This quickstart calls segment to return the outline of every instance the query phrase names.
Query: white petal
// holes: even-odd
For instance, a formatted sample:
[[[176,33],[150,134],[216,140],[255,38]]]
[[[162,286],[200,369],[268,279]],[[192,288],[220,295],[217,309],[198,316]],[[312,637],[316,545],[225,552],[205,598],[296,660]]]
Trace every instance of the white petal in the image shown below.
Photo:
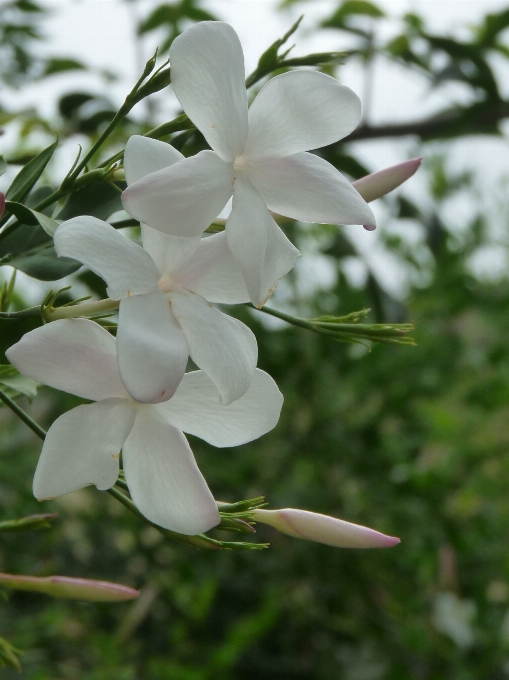
[[[226,225],[227,243],[236,261],[240,266],[252,303],[260,308],[273,293],[279,282],[293,267],[301,253],[294,247],[271,217],[263,200],[249,181],[241,177],[237,177],[235,184],[232,210]]]
[[[120,300],[126,296],[149,292],[156,288],[160,273],[148,253],[142,248],[125,237],[110,225],[94,217],[84,216],[73,218],[61,224],[56,231],[54,238],[57,255],[70,257],[79,261],[103,279],[107,284],[107,292],[109,297],[115,300]]]
[[[128,396],[121,382],[117,365],[117,356],[115,340],[109,333],[95,322],[84,319],[64,319],[49,323],[24,335],[20,341],[8,349],[6,355],[10,362],[23,374],[41,383],[86,399],[97,401],[111,397],[120,397],[124,398]]]
[[[329,145],[345,137],[357,127],[361,116],[361,105],[358,96],[349,88],[340,84],[336,79],[315,71],[298,71],[283,74],[269,80],[259,93],[249,109],[249,136],[244,154],[251,160],[263,158],[276,158]]]
[[[59,417],[48,430],[43,446],[35,474],[33,486],[34,495],[40,500],[56,497],[93,484],[100,490],[108,489],[116,482],[118,475],[120,451],[131,430],[134,420],[134,409],[126,399],[109,399],[93,404],[79,406]]]
[[[153,259],[161,273],[173,274],[191,260],[194,260],[194,256],[200,244],[201,239],[200,235],[188,238],[176,236],[171,236],[153,228],[142,224],[141,226],[143,246]]]
[[[178,162],[173,165],[146,176],[129,187],[122,193],[122,202],[127,212],[141,222],[168,234],[184,237],[200,236],[222,210],[232,193],[233,175],[233,164],[223,162],[213,151],[202,151],[196,155]]]
[[[231,161],[242,153],[248,134],[247,101],[243,52],[238,36],[231,26],[222,22],[206,22],[196,24],[174,40],[170,49],[170,57],[172,84],[176,95],[187,115],[201,132],[210,145],[224,160]]]
[[[269,209],[291,218],[309,222],[333,224],[353,224],[376,225],[375,218],[370,208],[361,196],[343,176],[331,164],[315,155],[306,152],[258,164],[252,164],[249,168],[249,177],[265,201]]]
[[[179,151],[169,144],[165,143],[161,141],[138,135],[133,135],[129,139],[125,148],[124,159],[124,168],[127,184],[130,185],[149,174],[170,166],[185,158]]]
[[[225,231],[208,237],[202,238],[195,254],[175,275],[175,279],[178,285],[202,296],[210,302],[224,304],[236,304],[248,302],[250,298],[245,284],[241,269],[235,260],[228,246]]]
[[[171,310],[168,302],[163,293],[158,290],[146,295],[135,296],[121,300],[117,336],[118,363],[121,378],[128,392],[136,401],[146,403],[155,403],[169,399],[173,395],[185,372],[189,351],[185,337]]]
[[[189,344],[190,356],[197,366],[205,371],[217,387],[221,396],[222,403],[227,404],[239,398],[248,390],[257,361],[258,350],[255,336],[247,326],[238,320],[220,312],[202,297],[183,289],[178,289],[169,295],[172,308]]]
[[[399,538],[389,536],[364,526],[351,523],[329,516],[297,509],[286,508],[279,510],[255,510],[253,514],[256,521],[269,525],[286,534],[295,537],[318,542],[335,547],[348,548],[385,548],[392,547],[400,542]]]
[[[203,477],[196,464],[193,454],[185,437],[158,414],[157,407],[145,406],[138,409],[135,424],[123,448],[123,462],[125,476],[133,501],[142,513],[152,522],[167,529],[187,535],[194,535],[207,531],[219,523],[220,517],[213,497]]]
[[[226,406],[220,404],[217,390],[212,382],[203,371],[195,371],[186,374],[173,398],[169,401],[155,407],[159,412],[164,414],[175,427],[200,438],[217,447],[230,447],[240,445],[260,437],[275,427],[278,421],[283,401],[283,397],[273,379],[263,371],[256,369],[249,389],[242,398]]]

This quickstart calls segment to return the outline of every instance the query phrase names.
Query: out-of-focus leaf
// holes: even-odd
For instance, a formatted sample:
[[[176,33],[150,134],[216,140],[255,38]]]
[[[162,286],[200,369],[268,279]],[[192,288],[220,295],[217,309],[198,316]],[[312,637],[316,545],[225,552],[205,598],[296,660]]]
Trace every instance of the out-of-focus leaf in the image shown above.
[[[0,176],[4,174],[6,172],[7,168],[7,164],[3,156],[4,155],[0,155]]]
[[[9,666],[13,668],[17,671],[21,673],[22,669],[21,665],[17,656],[17,654],[21,653],[20,650],[15,649],[12,645],[3,638],[0,637],[0,666]]]
[[[44,245],[31,252],[21,254],[9,260],[7,264],[19,270],[36,279],[43,281],[53,281],[58,280],[78,270],[82,265],[78,262],[69,258],[58,257],[54,248],[52,245]]]
[[[90,215],[105,220],[115,212],[123,208],[119,192],[116,188],[107,182],[98,181],[89,184],[79,190],[69,195],[62,209],[56,217],[59,220],[66,220],[79,215]]]
[[[20,202],[24,199],[42,174],[47,164],[51,158],[58,144],[58,137],[53,143],[41,152],[26,165],[23,167],[13,181],[6,193],[6,199],[11,201]]]
[[[6,201],[5,205],[7,210],[8,210],[22,222],[31,226],[40,225],[45,232],[52,238],[59,224],[60,223],[41,213],[34,210],[22,204],[11,201]]]
[[[61,97],[58,106],[59,112],[65,119],[73,119],[76,111],[84,104],[94,99],[94,95],[82,92],[74,92]]]
[[[355,16],[366,16],[374,18],[381,18],[386,15],[380,8],[372,3],[365,0],[346,0],[330,18],[325,20],[322,25],[331,28],[344,28],[351,31],[351,27],[348,23],[348,19]]]
[[[0,386],[8,388],[3,390],[12,398],[17,398],[21,396],[25,396],[31,401],[36,395],[39,384],[33,380],[24,376],[16,369],[10,365],[0,365]],[[3,401],[1,405],[3,407]]]
[[[28,13],[42,13],[46,12],[46,9],[30,0],[18,0],[14,3],[16,8],[16,9]]]
[[[503,9],[500,13],[494,14],[489,14],[484,17],[484,24],[481,24],[477,29],[477,44],[481,47],[496,47],[496,41],[502,31],[509,27],[509,9]]]
[[[46,64],[42,76],[43,77],[64,72],[75,70],[86,70],[86,66],[80,61],[70,58],[50,58]]]

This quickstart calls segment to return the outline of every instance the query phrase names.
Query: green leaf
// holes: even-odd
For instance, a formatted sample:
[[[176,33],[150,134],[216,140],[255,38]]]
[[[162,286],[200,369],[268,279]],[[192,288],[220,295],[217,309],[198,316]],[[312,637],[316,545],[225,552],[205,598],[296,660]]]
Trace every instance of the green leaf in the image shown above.
[[[4,155],[0,155],[0,176],[4,174],[6,172],[7,168],[7,164],[3,156]]]
[[[53,143],[41,152],[21,169],[13,181],[6,193],[6,199],[11,201],[20,202],[26,197],[43,172],[47,164],[51,158],[58,144],[58,137]]]
[[[42,76],[43,77],[73,70],[86,70],[86,66],[80,61],[70,58],[51,58],[46,63]]]
[[[322,26],[326,27],[343,29],[347,30],[351,30],[351,25],[349,19],[356,16],[367,16],[378,19],[384,17],[385,13],[377,6],[365,0],[346,0],[331,17],[323,22]]]
[[[33,380],[24,376],[16,369],[10,365],[0,365],[0,384],[5,388],[4,391],[12,398],[17,398],[21,396],[26,396],[30,401],[34,399],[38,391],[39,384]]]
[[[28,225],[33,226],[40,225],[45,232],[52,238],[59,224],[59,222],[52,219],[47,216],[19,203],[11,201],[6,201],[5,205],[7,210],[8,210],[22,222]]]
[[[96,217],[105,220],[115,212],[122,209],[122,205],[120,194],[116,188],[107,182],[101,181],[92,182],[81,189],[69,195],[61,211],[56,216],[58,220],[66,220],[79,215],[87,215]]]
[[[17,255],[5,263],[15,268],[36,279],[44,281],[54,281],[62,278],[77,271],[82,265],[78,262],[69,258],[59,258],[56,253],[55,248],[51,245],[43,245],[29,253]]]
[[[23,517],[13,520],[0,521],[0,532],[16,532],[28,530],[37,530],[49,528],[51,527],[50,522],[58,516],[55,512],[50,514],[37,514]]]

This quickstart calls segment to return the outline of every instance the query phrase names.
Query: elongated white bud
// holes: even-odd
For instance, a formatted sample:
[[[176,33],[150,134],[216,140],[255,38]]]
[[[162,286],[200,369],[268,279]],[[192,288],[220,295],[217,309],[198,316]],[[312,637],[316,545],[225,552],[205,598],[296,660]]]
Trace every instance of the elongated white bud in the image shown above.
[[[415,158],[368,175],[357,180],[352,183],[353,187],[359,192],[366,202],[371,202],[391,192],[415,174],[422,161],[422,158]]]
[[[139,592],[129,587],[114,583],[62,576],[41,577],[16,575],[0,573],[0,586],[20,590],[43,593],[53,597],[101,602],[116,602],[138,598]]]
[[[350,548],[385,548],[392,547],[400,542],[399,538],[388,536],[367,527],[351,523],[329,516],[302,510],[288,508],[277,510],[267,510],[261,509],[252,511],[254,520],[271,526],[281,532],[291,536],[322,543],[335,547]]]
[[[422,161],[422,158],[415,158],[370,174],[353,182],[352,185],[368,203],[373,201],[391,192],[415,174]],[[374,230],[376,226],[368,225],[363,226],[368,231]]]

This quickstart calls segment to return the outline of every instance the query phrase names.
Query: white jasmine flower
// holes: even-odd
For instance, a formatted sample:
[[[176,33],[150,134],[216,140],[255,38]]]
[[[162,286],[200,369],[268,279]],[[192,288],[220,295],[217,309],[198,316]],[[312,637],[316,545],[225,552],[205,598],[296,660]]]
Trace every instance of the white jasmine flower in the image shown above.
[[[125,209],[140,221],[166,233],[188,237],[200,235],[215,218],[233,194],[233,208],[226,225],[227,243],[242,272],[252,303],[259,307],[264,304],[282,278],[294,265],[299,254],[270,216],[269,210],[298,220],[322,223],[376,225],[373,213],[357,191],[332,165],[307,151],[341,140],[356,127],[360,118],[360,102],[354,92],[331,77],[315,71],[290,72],[273,78],[263,87],[248,111],[243,54],[239,39],[232,27],[222,22],[200,22],[186,31],[173,42],[170,51],[173,87],[182,107],[212,148],[145,177],[128,188],[123,195]],[[129,149],[125,157],[131,163]]]
[[[255,371],[250,387],[243,397],[228,406],[220,405],[218,390],[203,371],[186,373],[172,399],[158,404],[142,404],[133,400],[125,390],[118,371],[115,339],[95,322],[83,319],[67,319],[53,322],[30,332],[6,352],[7,357],[19,371],[39,382],[96,402],[79,406],[59,417],[48,430],[34,478],[34,495],[41,500],[59,496],[91,484],[104,491],[115,484],[119,470],[119,453],[121,449],[125,477],[134,503],[151,522],[180,533],[192,535],[206,531],[220,522],[215,501],[199,469],[183,432],[195,435],[218,447],[236,446],[261,436],[277,424],[283,398],[272,378],[260,370]]]
[[[159,402],[170,398],[179,384],[185,371],[188,355],[210,377],[220,392],[222,402],[228,404],[242,396],[249,387],[257,363],[257,343],[253,332],[240,321],[222,313],[209,303],[235,304],[249,300],[242,275],[229,250],[224,233],[201,239],[199,235],[193,238],[172,237],[146,226],[142,226],[143,248],[130,241],[108,224],[90,216],[81,216],[62,223],[55,233],[54,240],[57,253],[80,261],[106,281],[109,298],[120,300],[117,340],[120,374],[125,387],[134,399],[141,402]],[[126,178],[129,183],[149,172],[172,165],[183,156],[168,144],[141,137],[131,137],[128,149],[134,149],[138,163],[126,162]]]

